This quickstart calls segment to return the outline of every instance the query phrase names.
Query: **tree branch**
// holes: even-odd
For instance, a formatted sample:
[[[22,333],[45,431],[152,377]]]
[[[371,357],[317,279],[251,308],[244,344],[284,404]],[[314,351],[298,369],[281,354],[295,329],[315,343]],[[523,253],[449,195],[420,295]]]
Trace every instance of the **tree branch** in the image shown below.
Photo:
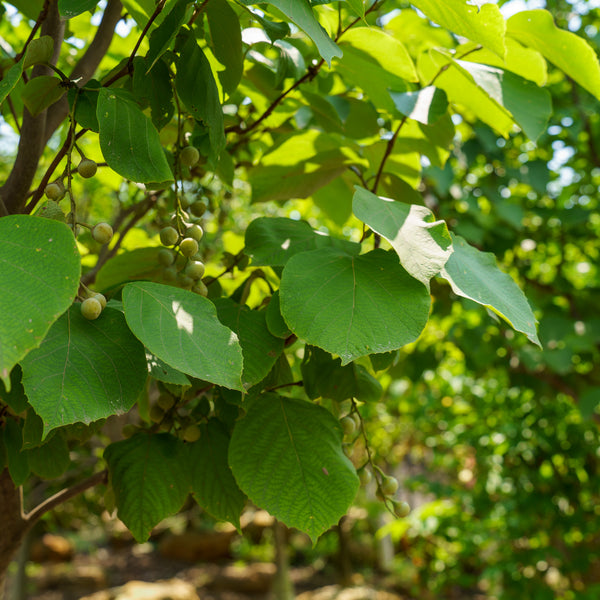
[[[33,526],[43,515],[52,510],[61,504],[87,490],[99,484],[107,482],[108,473],[106,469],[97,473],[69,488],[66,488],[55,494],[41,503],[23,517],[28,527]]]
[[[24,108],[23,120],[16,159],[10,174],[5,184],[0,189],[0,196],[8,213],[13,214],[20,213],[24,207],[27,194],[36,172],[45,144],[46,110],[34,117]],[[49,35],[54,40],[54,51],[50,64],[56,64],[64,36],[64,24],[60,19],[57,0],[51,0],[48,9],[48,14],[41,27],[41,35]],[[32,76],[51,75],[52,71],[47,67],[38,64],[33,70]]]
[[[109,0],[106,7],[100,24],[92,41],[83,55],[73,69],[70,75],[70,79],[76,81],[81,86],[91,79],[109,48],[113,38],[115,28],[121,18],[123,6],[119,0]],[[66,95],[49,108],[46,123],[44,144],[45,144],[67,116],[69,109],[68,100]]]

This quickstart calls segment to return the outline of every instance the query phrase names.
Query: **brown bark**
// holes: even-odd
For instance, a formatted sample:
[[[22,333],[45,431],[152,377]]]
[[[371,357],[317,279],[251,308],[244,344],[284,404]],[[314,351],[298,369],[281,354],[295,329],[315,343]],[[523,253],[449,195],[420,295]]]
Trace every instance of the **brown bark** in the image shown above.
[[[2,528],[0,534],[0,600],[5,600],[5,580],[8,567],[15,555],[29,526],[23,516],[21,492],[14,484],[7,469],[4,469],[0,474],[0,511]]]

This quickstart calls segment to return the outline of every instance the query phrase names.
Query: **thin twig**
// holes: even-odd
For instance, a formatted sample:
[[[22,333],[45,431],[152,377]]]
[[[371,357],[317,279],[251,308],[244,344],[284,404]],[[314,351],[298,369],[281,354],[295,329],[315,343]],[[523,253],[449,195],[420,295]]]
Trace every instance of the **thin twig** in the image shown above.
[[[32,29],[29,36],[24,45],[21,51],[15,56],[14,61],[16,64],[24,56],[29,45],[34,38],[39,28],[43,22],[47,17],[50,3],[49,0],[45,0],[44,4]]]

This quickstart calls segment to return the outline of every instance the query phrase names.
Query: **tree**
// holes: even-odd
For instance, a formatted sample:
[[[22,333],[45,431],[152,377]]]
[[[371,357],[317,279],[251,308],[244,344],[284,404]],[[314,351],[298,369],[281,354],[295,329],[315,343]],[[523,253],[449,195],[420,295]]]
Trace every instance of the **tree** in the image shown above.
[[[356,430],[366,431],[364,416],[382,394],[376,374],[394,365],[399,349],[418,339],[430,318],[431,299],[445,282],[452,288],[451,304],[464,297],[486,308],[534,344],[539,344],[535,315],[516,282],[497,267],[495,256],[468,242],[469,204],[451,232],[438,199],[454,140],[468,140],[481,131],[508,139],[518,133],[534,141],[544,134],[552,112],[548,68],[560,70],[595,97],[600,99],[600,71],[594,51],[580,36],[557,28],[547,10],[524,11],[505,19],[497,5],[447,1],[312,3],[204,1],[109,2],[102,11],[93,2],[50,1],[3,3],[3,76],[0,87],[4,125],[12,128],[19,145],[0,192],[0,359],[1,397],[0,496],[7,534],[0,541],[0,571],[4,571],[28,528],[48,510],[92,485],[107,484],[106,500],[139,541],[147,540],[153,526],[180,508],[189,493],[213,516],[237,524],[247,498],[315,539],[340,519],[354,498],[367,457],[354,465],[343,451]],[[19,489],[31,475],[58,480],[70,465],[69,451],[101,432],[104,420],[135,408],[140,419],[123,427],[122,439],[109,439],[93,474],[23,515]],[[390,510],[405,511],[393,499],[394,480],[375,470],[379,494]],[[437,191],[422,174],[424,167],[438,172]]]

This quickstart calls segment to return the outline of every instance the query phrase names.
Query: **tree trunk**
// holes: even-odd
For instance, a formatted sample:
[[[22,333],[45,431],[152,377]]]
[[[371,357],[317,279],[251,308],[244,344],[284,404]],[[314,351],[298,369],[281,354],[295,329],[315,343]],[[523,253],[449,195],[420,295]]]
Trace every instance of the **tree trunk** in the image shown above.
[[[275,521],[273,527],[275,551],[275,560],[277,569],[273,583],[272,596],[275,600],[294,600],[295,597],[293,584],[291,580],[287,538],[287,530],[286,526],[278,521]]]
[[[7,468],[0,473],[0,515],[2,515],[2,529],[0,535],[0,600],[5,600],[5,585],[8,568],[18,549],[27,530],[27,524],[23,517],[22,510],[21,490],[14,485]]]

